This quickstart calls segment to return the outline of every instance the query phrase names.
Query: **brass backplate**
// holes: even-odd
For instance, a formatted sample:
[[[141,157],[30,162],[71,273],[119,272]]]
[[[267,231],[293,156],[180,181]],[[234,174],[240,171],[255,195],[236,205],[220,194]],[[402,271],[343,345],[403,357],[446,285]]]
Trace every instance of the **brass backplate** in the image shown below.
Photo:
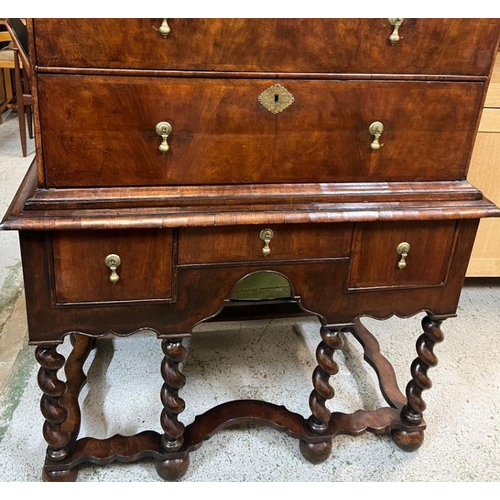
[[[280,113],[290,106],[295,101],[294,97],[286,88],[279,84],[275,84],[263,91],[258,98],[259,101],[262,106],[269,111],[274,114]]]

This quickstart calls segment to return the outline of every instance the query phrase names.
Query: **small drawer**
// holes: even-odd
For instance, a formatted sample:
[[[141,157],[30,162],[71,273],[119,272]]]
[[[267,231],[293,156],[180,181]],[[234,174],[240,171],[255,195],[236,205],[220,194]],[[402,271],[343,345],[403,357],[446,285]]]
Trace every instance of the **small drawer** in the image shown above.
[[[172,230],[135,230],[131,231],[69,231],[53,232],[52,245],[54,269],[56,303],[107,302],[157,299],[172,300],[173,261]]]
[[[349,224],[290,224],[287,225],[222,227],[216,228],[211,227],[191,228],[181,229],[179,233],[179,249],[178,258],[179,264],[221,263],[243,261],[259,261],[266,262],[276,260],[284,260],[323,259],[344,257],[348,256],[353,227]],[[266,231],[271,229],[272,233]]]
[[[419,221],[417,222],[391,222],[358,224],[355,230],[351,255],[351,265],[348,285],[349,289],[378,288],[409,288],[441,285],[445,283],[455,237],[456,221]]]

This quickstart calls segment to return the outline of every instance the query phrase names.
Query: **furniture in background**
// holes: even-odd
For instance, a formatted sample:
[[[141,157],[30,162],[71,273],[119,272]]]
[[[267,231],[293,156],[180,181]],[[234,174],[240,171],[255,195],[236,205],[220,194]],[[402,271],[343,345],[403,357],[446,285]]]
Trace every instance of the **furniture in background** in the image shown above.
[[[487,93],[482,117],[479,127],[468,176],[471,182],[479,188],[485,196],[498,205],[500,204],[500,59],[498,55],[491,77],[491,82]],[[481,221],[467,273],[467,277],[500,277],[500,219],[488,219]]]
[[[29,22],[37,156],[0,227],[20,231],[30,341],[40,366],[38,381],[42,392],[43,435],[48,445],[42,477],[48,481],[75,480],[79,463],[132,462],[149,456],[163,479],[175,479],[186,473],[190,454],[218,430],[236,423],[258,421],[299,439],[301,454],[313,464],[328,460],[335,435],[388,434],[401,449],[412,452],[424,442],[423,391],[431,387],[428,369],[438,364],[433,346],[443,340],[441,322],[454,317],[480,218],[500,215],[500,210],[465,179],[500,32],[500,21],[492,19],[36,19]],[[183,342],[201,321],[234,316],[233,310],[254,318],[296,311],[317,315],[321,323],[308,415],[303,416],[266,401],[235,400],[212,408],[187,425],[182,422],[184,376],[181,369],[189,354]],[[163,432],[149,430],[133,435],[78,439],[81,415],[77,396],[86,379],[83,364],[101,336],[117,335],[122,341],[147,329],[156,332],[164,357],[159,370],[159,418]],[[366,361],[375,369],[386,406],[347,414],[330,410],[326,402],[334,396],[331,377],[337,373],[335,354],[350,334],[362,344]],[[381,353],[377,340],[362,324],[361,317],[409,316],[425,312],[406,391],[399,390],[391,363]],[[266,301],[252,301],[246,285],[258,272],[279,275],[281,293]],[[68,334],[75,344],[67,360],[56,349]],[[400,342],[414,343],[402,332]],[[64,366],[67,380],[57,377]]]
[[[2,116],[6,109],[12,104],[14,95],[12,83],[11,72],[14,68],[14,52],[8,45],[12,40],[8,31],[6,30],[4,22],[0,22],[0,124],[2,124]],[[5,31],[1,29],[5,27]]]
[[[6,26],[12,41],[10,45],[12,49],[14,67],[14,76],[16,95],[15,94],[16,108],[18,113],[19,129],[23,156],[27,157],[27,143],[26,128],[27,126],[30,139],[34,137],[33,132],[32,101],[30,79],[30,67],[28,57],[28,48],[27,29],[25,23],[20,19],[6,19]]]

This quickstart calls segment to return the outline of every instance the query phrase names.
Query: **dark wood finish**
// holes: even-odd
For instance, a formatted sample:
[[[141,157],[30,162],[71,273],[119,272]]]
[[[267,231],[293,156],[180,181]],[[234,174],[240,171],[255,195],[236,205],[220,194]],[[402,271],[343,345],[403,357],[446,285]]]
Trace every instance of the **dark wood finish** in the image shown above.
[[[187,228],[179,231],[179,254],[178,259],[179,265],[211,263],[222,263],[253,260],[263,262],[278,260],[325,259],[343,257],[348,257],[352,233],[352,224],[318,224],[312,225],[297,224],[295,225],[270,225],[274,235],[269,245],[271,251],[268,256],[264,256],[262,252],[265,243],[260,237],[260,233],[267,226],[245,226],[214,228]]]
[[[397,408],[402,408],[406,402],[406,398],[399,388],[397,382],[394,370],[390,362],[380,353],[380,346],[377,340],[361,322],[358,318],[349,330],[357,340],[363,346],[364,359],[375,371],[379,382],[379,386],[382,394],[387,403],[392,407]]]
[[[431,388],[432,384],[430,379],[427,374],[428,368],[437,366],[437,358],[434,354],[433,349],[435,344],[443,341],[444,337],[440,327],[442,321],[430,319],[427,315],[422,322],[422,327],[424,332],[417,341],[417,350],[418,356],[412,364],[411,368],[412,378],[406,389],[407,403],[401,412],[404,419],[411,423],[418,424],[422,421],[422,414],[426,407],[425,403],[422,398],[422,392]]]
[[[77,398],[86,380],[83,366],[93,345],[92,339],[78,334],[65,368],[67,376],[67,390],[61,400],[69,411],[64,425],[72,437],[70,455],[57,461],[46,458],[43,476],[45,481],[68,481],[76,479],[79,465],[88,461],[103,465],[116,461],[132,462],[146,458],[154,458],[157,471],[162,479],[173,480],[183,476],[189,466],[189,453],[199,448],[204,441],[222,429],[252,422],[270,426],[299,440],[301,452],[306,459],[313,463],[319,463],[327,459],[331,450],[333,437],[344,434],[354,436],[367,432],[378,434],[392,432],[394,439],[415,439],[425,428],[424,422],[410,424],[402,418],[400,408],[383,408],[373,411],[357,411],[351,414],[336,412],[327,414],[327,424],[320,434],[310,428],[310,421],[284,407],[260,401],[248,400],[231,401],[213,408],[195,418],[194,422],[181,430],[183,438],[182,447],[176,450],[165,451],[165,436],[153,431],[145,431],[133,436],[116,435],[104,440],[90,438],[76,439],[80,425],[81,414]],[[162,346],[166,354],[162,369],[165,379],[162,396],[169,414],[162,413],[163,426],[178,433],[177,411],[171,412],[172,408],[184,408],[184,402],[180,403],[176,393],[184,384],[185,379],[178,369],[178,363],[185,361],[187,353],[179,340],[163,341]],[[358,322],[355,327],[364,343],[372,347],[365,353],[370,356],[379,379],[385,378],[388,392],[394,393],[399,389],[391,374],[393,368],[381,357],[374,336]],[[341,328],[332,328],[337,348],[342,341]],[[322,335],[329,337],[327,329],[323,329]]]
[[[112,77],[39,75],[38,82],[46,184],[50,187],[118,186],[295,182],[361,182],[369,179],[375,181],[440,180],[462,179],[468,163],[485,85],[478,83],[355,81],[314,81],[284,80],[280,82],[294,95],[295,103],[277,116],[264,109],[258,100],[259,94],[277,82],[273,80],[156,79],[135,77]],[[159,152],[160,139],[155,131],[156,123],[167,120],[173,127],[168,139],[170,149],[165,155]],[[372,152],[369,125],[380,120],[384,125],[380,150]],[[87,113],[92,106],[100,110],[98,114]]]
[[[291,283],[294,297],[298,298],[302,307],[324,319],[326,324],[349,323],[362,314],[383,318],[396,314],[400,316],[410,316],[421,310],[427,310],[434,316],[447,316],[455,314],[465,273],[477,226],[477,220],[461,221],[446,283],[440,287],[395,288],[367,290],[357,293],[346,289],[349,259],[318,262],[289,263],[285,261],[269,262],[241,263],[236,266],[211,266],[177,270],[177,288],[181,290],[175,303],[147,301],[126,304],[119,309],[113,304],[87,304],[85,308],[64,306],[54,307],[52,298],[51,259],[51,244],[47,234],[36,232],[21,232],[21,249],[23,257],[30,340],[34,343],[49,343],[62,338],[64,332],[79,331],[99,336],[111,330],[120,335],[127,335],[144,328],[154,329],[162,337],[174,337],[191,332],[194,325],[217,314],[231,295],[240,280],[250,273],[264,270],[282,273]]]
[[[422,423],[423,419],[423,415],[426,405],[422,397],[422,392],[431,388],[432,383],[427,373],[428,369],[437,365],[437,358],[433,351],[435,344],[443,341],[444,336],[440,328],[441,320],[426,316],[422,321],[422,327],[424,332],[418,339],[416,345],[418,356],[411,365],[412,380],[407,384],[406,391],[407,402],[403,408],[401,414],[402,420],[414,425],[418,425]],[[392,429],[391,435],[395,443],[402,449],[410,452],[416,450],[422,445],[424,437],[424,431],[421,429],[410,429],[402,430]]]
[[[314,390],[310,393],[309,403],[312,414],[309,418],[308,423],[310,428],[315,432],[321,434],[327,431],[329,422],[331,417],[331,412],[326,406],[326,401],[333,398],[335,394],[333,387],[329,383],[330,377],[338,373],[339,368],[333,357],[336,350],[342,349],[343,345],[343,338],[338,330],[330,330],[323,327],[321,330],[321,335],[322,341],[319,345],[316,352],[316,357],[318,364],[313,373],[313,380]]]
[[[332,417],[330,410],[326,407],[326,401],[333,398],[335,394],[334,388],[330,385],[329,381],[330,377],[338,373],[339,368],[333,357],[336,350],[342,349],[344,340],[340,330],[332,330],[324,327],[320,329],[322,341],[318,346],[316,353],[316,357],[318,364],[313,373],[312,379],[314,388],[310,395],[309,404],[312,413],[308,420],[308,425],[313,432],[321,435],[328,431],[330,422]],[[301,441],[300,448],[302,455],[311,462],[316,464],[324,461],[330,456],[332,445],[330,439],[323,442],[313,443]]]
[[[185,385],[186,380],[184,375],[180,371],[179,364],[185,362],[187,355],[187,350],[182,344],[182,339],[174,340],[162,340],[162,349],[165,356],[162,363],[161,370],[162,377],[164,381],[161,392],[161,398],[164,408],[161,414],[161,425],[164,431],[162,438],[162,443],[165,450],[171,452],[177,451],[182,447],[184,440],[184,424],[178,420],[178,415],[184,411],[185,403],[178,395],[179,390]]]
[[[126,230],[106,231],[55,232],[52,237],[53,268],[55,284],[56,303],[99,302],[116,302],[130,300],[162,299],[167,300],[172,298],[174,288],[173,277],[173,243],[171,230],[151,230],[131,232]],[[121,263],[117,270],[119,281],[114,284],[109,281],[110,270],[105,263],[105,257],[110,254],[120,255]]]
[[[442,285],[446,280],[450,257],[455,239],[456,225],[455,221],[438,221],[426,222],[388,222],[380,223],[376,226],[369,224],[358,224],[353,240],[353,247],[351,255],[352,261],[348,288],[355,289],[398,287],[434,286]],[[405,241],[411,245],[404,270],[397,267],[401,257],[397,252],[397,246]]]
[[[71,434],[62,428],[68,416],[68,410],[60,404],[60,399],[67,390],[67,386],[65,382],[57,378],[57,371],[65,365],[65,358],[56,350],[57,346],[53,345],[51,346],[39,346],[36,350],[35,355],[40,367],[38,374],[38,383],[43,393],[40,404],[42,414],[45,418],[45,422],[43,428],[43,435],[45,440],[48,444],[47,453],[47,457],[53,461],[59,461],[64,459],[69,453],[69,443],[71,439]]]
[[[500,30],[499,20],[405,19],[397,45],[387,42],[392,29],[386,19],[170,20],[172,32],[165,40],[156,32],[161,20],[28,20],[38,155],[0,226],[20,231],[30,343],[36,347],[48,450],[42,475],[45,481],[75,481],[79,464],[153,459],[160,478],[174,480],[186,473],[190,454],[220,429],[251,422],[268,425],[299,440],[302,455],[314,464],[328,459],[336,435],[390,434],[397,446],[409,452],[422,444],[425,429],[423,391],[431,387],[427,372],[437,361],[432,348],[443,338],[439,323],[455,314],[480,217],[500,215],[500,210],[465,180],[466,173]],[[247,316],[270,317],[288,314],[315,314],[322,324],[308,418],[265,401],[231,401],[208,410],[186,427],[178,417],[186,405],[178,393],[187,381],[180,368],[188,353],[182,342],[199,322]],[[162,433],[148,430],[133,436],[116,435],[106,439],[78,438],[81,420],[78,396],[87,379],[82,367],[97,339],[110,334],[125,337],[147,330],[155,331],[164,354],[159,410]],[[338,369],[333,356],[349,332],[362,344],[365,359],[373,368],[388,406],[349,414],[329,411],[326,401],[335,394],[329,379]],[[392,366],[359,318],[406,317],[426,312],[405,396],[398,386]],[[242,281],[260,272],[277,273],[288,291],[272,301],[237,301],[234,292]],[[286,86],[296,99],[282,114],[272,115],[256,100],[263,90],[276,82]],[[168,154],[161,155],[154,125],[163,119],[173,123]],[[65,361],[55,348],[69,334],[75,345],[65,365],[67,383],[56,378]],[[112,286],[104,259],[108,253],[120,254],[119,282]],[[369,126],[374,121],[383,121],[382,148],[372,152]],[[398,269],[397,245],[405,240],[412,244],[405,270]],[[270,255],[264,258],[259,233],[264,227],[274,230]]]
[[[497,46],[499,27],[495,20],[449,19],[405,19],[400,31],[401,41],[393,46],[387,41],[393,30],[387,19],[170,19],[171,34],[165,39],[157,32],[163,19],[72,19],[70,27],[64,19],[36,19],[34,25],[36,40],[37,64],[41,66],[111,68],[220,70],[239,71],[273,71],[345,73],[408,73],[466,75],[488,75],[491,58]]]

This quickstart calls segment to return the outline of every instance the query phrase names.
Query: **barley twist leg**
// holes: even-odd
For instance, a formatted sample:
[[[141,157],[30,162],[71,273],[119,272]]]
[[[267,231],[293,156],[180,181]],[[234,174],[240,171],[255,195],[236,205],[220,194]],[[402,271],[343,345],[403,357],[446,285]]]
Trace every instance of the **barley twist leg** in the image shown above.
[[[407,404],[402,408],[401,417],[404,422],[414,425],[418,425],[422,423],[423,419],[423,415],[426,405],[422,397],[422,392],[431,388],[432,383],[427,373],[430,367],[435,367],[438,361],[433,351],[435,344],[443,341],[444,336],[440,328],[442,321],[435,320],[427,315],[422,321],[422,326],[424,333],[417,339],[416,348],[418,357],[412,362],[411,371],[412,378],[406,388]],[[413,451],[419,447],[422,443],[424,438],[424,430],[410,431],[394,430],[392,433],[393,440],[399,447],[406,451]]]

